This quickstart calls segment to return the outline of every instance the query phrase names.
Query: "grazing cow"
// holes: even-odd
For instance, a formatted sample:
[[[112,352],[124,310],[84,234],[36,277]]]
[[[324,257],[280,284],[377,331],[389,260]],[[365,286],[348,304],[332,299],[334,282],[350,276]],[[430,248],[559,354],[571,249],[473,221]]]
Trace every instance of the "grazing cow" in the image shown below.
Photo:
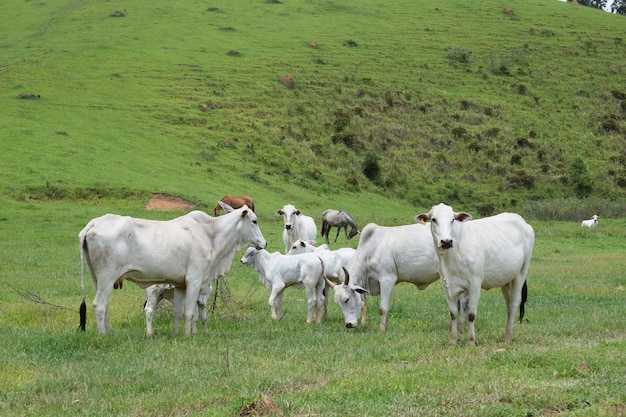
[[[329,234],[332,227],[337,227],[337,233],[334,242],[335,244],[342,228],[343,228],[347,241],[359,233],[358,225],[351,215],[345,211],[341,210],[327,209],[322,216],[322,229],[321,233],[324,238],[325,236],[325,243],[329,245]],[[348,234],[347,226],[351,227],[350,233]]]
[[[157,284],[149,287],[145,288],[146,296],[146,301],[144,306],[144,310],[146,318],[147,330],[147,336],[152,337],[154,333],[153,324],[153,318],[156,311],[159,307],[163,300],[167,299],[174,304],[174,319],[179,322],[183,312],[184,298],[175,304],[175,287],[171,284]],[[206,304],[212,290],[212,286],[209,286],[208,292],[204,294],[199,294],[196,304],[196,316],[201,319],[204,333],[208,335],[208,330],[206,322],[207,318],[206,309]],[[192,333],[195,333],[196,319],[192,323]]]
[[[471,215],[465,212],[455,213],[451,207],[444,204],[440,204],[431,208],[430,212],[416,216],[415,221],[429,221],[440,273],[449,308],[451,320],[451,344],[456,345],[458,341],[458,330],[456,324],[458,312],[457,301],[463,292],[468,294],[468,345],[476,345],[474,325],[481,289],[501,288],[507,307],[507,323],[503,341],[508,342],[512,340],[516,310],[525,303],[523,294],[527,294],[526,277],[530,263],[535,237],[533,228],[519,215],[511,213],[504,213],[494,216],[472,221]],[[524,317],[520,308],[520,320]]]
[[[593,215],[591,219],[587,220],[583,220],[581,224],[582,227],[586,227],[590,228],[597,227],[598,225],[598,217],[597,215]]]
[[[292,205],[285,205],[283,208],[276,211],[276,216],[283,216],[284,221],[283,240],[285,251],[286,254],[296,240],[301,239],[314,242],[317,236],[317,228],[314,219],[301,213],[301,211],[297,209]]]
[[[233,196],[229,194],[223,197],[220,201],[236,209],[246,205],[255,213],[255,208],[253,198],[246,196]],[[223,207],[218,203],[214,209],[214,213],[215,217],[218,217]]]
[[[263,249],[259,250],[251,246],[241,259],[241,263],[249,266],[259,274],[259,279],[270,291],[269,303],[272,320],[279,320],[281,315],[283,290],[287,287],[294,285],[305,287],[308,309],[306,322],[310,323],[314,320],[320,323],[322,318],[322,312],[324,281],[324,266],[322,260],[316,255],[312,253],[307,253],[295,255],[284,255],[278,252],[271,253]]]
[[[155,221],[108,214],[91,220],[79,234],[81,253],[83,299],[81,306],[81,330],[85,328],[86,315],[84,277],[84,262],[88,265],[96,291],[94,309],[98,330],[102,333],[109,333],[108,312],[108,302],[115,284],[121,285],[125,278],[144,288],[157,284],[170,284],[175,285],[176,301],[184,296],[185,334],[190,336],[192,324],[196,314],[196,302],[200,293],[206,293],[213,280],[219,278],[230,269],[235,252],[247,246],[264,248],[267,243],[258,227],[256,215],[246,205],[236,210],[222,202],[227,215],[213,218],[201,211],[194,211],[169,221]],[[179,330],[175,319],[174,333]]]
[[[317,247],[300,239],[295,242],[287,253],[287,255],[291,255],[303,253],[315,253],[322,261],[324,265],[324,277],[338,283],[344,282],[344,271],[343,266],[348,265],[355,252],[354,248],[342,248],[332,251],[324,244]],[[329,285],[325,293],[324,302],[324,319],[328,318],[328,296],[330,289]]]
[[[393,286],[400,282],[411,282],[419,289],[424,289],[439,278],[431,236],[428,226],[416,224],[392,227],[386,227],[371,223],[363,229],[358,247],[347,269],[348,273],[343,283],[337,285],[328,282],[335,291],[334,300],[343,311],[346,327],[352,328],[357,326],[359,311],[364,312],[361,294],[380,295],[380,330],[385,331],[388,326],[388,313]],[[364,314],[362,320],[363,324],[365,320]]]

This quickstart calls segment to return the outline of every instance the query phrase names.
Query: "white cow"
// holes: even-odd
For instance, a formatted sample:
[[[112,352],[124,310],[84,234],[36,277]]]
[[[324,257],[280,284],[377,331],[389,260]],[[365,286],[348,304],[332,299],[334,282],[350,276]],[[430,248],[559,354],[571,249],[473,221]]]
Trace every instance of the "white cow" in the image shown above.
[[[440,272],[451,316],[451,344],[458,344],[458,332],[456,320],[458,314],[457,301],[463,292],[468,294],[468,320],[469,324],[468,345],[476,344],[474,325],[481,289],[501,288],[507,307],[507,323],[503,341],[508,343],[512,338],[516,311],[525,302],[526,287],[526,277],[530,263],[535,237],[533,228],[519,215],[511,213],[504,213],[478,220],[471,221],[471,215],[465,212],[455,213],[451,207],[444,204],[440,204],[431,208],[430,212],[416,216],[416,221],[429,221]],[[524,316],[520,309],[520,319]]]
[[[91,220],[79,234],[81,253],[83,299],[81,306],[81,327],[84,331],[86,318],[84,276],[84,262],[88,265],[96,291],[93,305],[98,329],[102,333],[109,333],[108,312],[108,301],[115,285],[120,286],[125,278],[144,288],[157,284],[171,284],[175,286],[175,303],[184,296],[185,334],[190,335],[196,315],[196,301],[200,293],[206,293],[213,280],[219,278],[230,269],[235,252],[247,246],[264,248],[267,243],[258,227],[256,215],[246,205],[236,210],[224,203],[223,209],[229,214],[214,218],[201,211],[193,211],[183,216],[167,221],[147,220],[109,214]],[[175,316],[174,332],[179,331]]]
[[[324,276],[334,282],[339,283],[344,282],[345,276],[343,267],[348,265],[356,250],[352,248],[342,248],[331,251],[326,243],[317,247],[312,244],[304,241],[299,238],[292,246],[286,254],[291,255],[303,253],[315,253],[323,261],[324,267]],[[331,286],[327,285],[328,288],[325,293],[324,302],[324,319],[328,318],[328,297]]]
[[[248,265],[259,274],[259,279],[271,293],[269,299],[269,303],[272,320],[279,320],[281,315],[283,291],[287,287],[294,285],[305,287],[308,308],[307,323],[311,323],[314,320],[320,323],[322,318],[322,312],[324,281],[324,266],[322,260],[316,255],[312,253],[293,255],[284,255],[278,252],[270,253],[264,249],[257,250],[251,246],[241,259],[241,263]]]
[[[400,282],[413,283],[419,289],[424,289],[439,278],[431,234],[428,226],[416,224],[392,227],[386,227],[371,223],[362,230],[359,244],[353,257],[347,268],[348,273],[344,282],[338,285],[328,282],[335,290],[334,300],[343,311],[346,327],[351,328],[357,326],[359,312],[363,313],[362,324],[365,320],[361,294],[380,295],[380,330],[386,330],[388,326],[387,319],[391,296],[394,285]]]
[[[184,302],[184,298],[175,303],[175,287],[171,284],[157,284],[149,287],[145,288],[146,298],[146,302],[144,306],[144,312],[146,317],[147,331],[147,336],[150,337],[154,335],[153,322],[153,318],[156,311],[164,300],[168,300],[173,303],[175,309],[174,314],[175,320],[179,321],[183,314]],[[196,316],[201,319],[204,333],[208,335],[206,305],[212,290],[212,286],[209,286],[208,292],[199,294],[196,304]],[[195,333],[196,319],[192,323],[192,333]]]
[[[598,217],[597,215],[593,215],[591,219],[587,220],[583,220],[581,224],[582,227],[586,227],[590,228],[597,227],[598,225]]]
[[[314,242],[317,236],[317,228],[314,219],[301,213],[301,211],[297,209],[292,205],[285,205],[283,208],[276,211],[276,216],[282,216],[284,220],[283,241],[285,248],[285,253],[287,253],[291,246],[296,240],[301,239]]]

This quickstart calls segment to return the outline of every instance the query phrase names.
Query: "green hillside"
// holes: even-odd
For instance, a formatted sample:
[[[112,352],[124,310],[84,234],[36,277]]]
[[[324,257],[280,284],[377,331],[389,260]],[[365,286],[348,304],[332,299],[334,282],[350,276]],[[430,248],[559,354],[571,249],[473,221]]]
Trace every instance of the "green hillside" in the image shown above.
[[[19,1],[3,6],[0,29],[0,160],[0,190],[4,199],[63,198],[110,193],[121,196],[166,192],[210,205],[227,192],[325,207],[339,195],[358,204],[390,200],[424,208],[441,201],[485,214],[506,209],[529,210],[532,205],[569,200],[586,209],[622,207],[626,193],[626,23],[623,17],[554,0],[470,1],[451,2],[402,0],[391,2],[364,0],[356,2],[272,0],[268,1],[154,1],[148,2]]]

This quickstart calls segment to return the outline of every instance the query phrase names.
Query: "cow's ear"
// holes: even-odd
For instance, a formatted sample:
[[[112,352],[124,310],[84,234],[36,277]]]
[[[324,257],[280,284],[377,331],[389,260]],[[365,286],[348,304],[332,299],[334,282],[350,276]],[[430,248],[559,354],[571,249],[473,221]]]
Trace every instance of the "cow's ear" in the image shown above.
[[[415,215],[414,221],[417,223],[425,224],[426,222],[430,221],[430,215],[426,213],[423,213],[416,216]]]
[[[359,286],[352,286],[351,284],[350,288],[356,292],[362,294],[367,294],[368,292],[368,290]]]
[[[301,215],[301,211],[299,210],[297,210],[295,211],[296,215]]]
[[[276,211],[276,215],[278,216],[282,216],[284,213],[282,209],[280,209]]]
[[[465,212],[455,213],[455,220],[457,221],[464,222],[472,219],[472,216],[469,214]]]
[[[300,242],[300,246],[304,248],[306,247],[306,243],[305,242],[301,240]]]
[[[248,209],[244,210],[243,209],[241,216],[241,218],[243,218],[247,216],[248,214]]]
[[[226,213],[230,213],[230,212],[234,211],[234,208],[227,204],[222,201],[219,201],[218,203]]]

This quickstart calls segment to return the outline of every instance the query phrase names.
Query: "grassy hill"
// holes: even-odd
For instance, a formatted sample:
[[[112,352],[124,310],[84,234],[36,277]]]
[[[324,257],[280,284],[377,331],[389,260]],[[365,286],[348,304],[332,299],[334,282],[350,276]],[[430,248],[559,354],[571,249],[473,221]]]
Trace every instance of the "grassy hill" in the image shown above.
[[[537,206],[575,207],[565,217],[602,208],[604,215],[620,213],[626,194],[626,27],[624,17],[554,0],[449,2],[431,1],[280,1],[176,2],[156,0],[147,4],[137,1],[79,2],[19,2],[6,6],[0,24],[2,60],[0,71],[0,189],[5,199],[86,197],[107,194],[124,197],[163,191],[209,205],[226,193],[244,193],[274,202],[289,201],[324,209],[340,195],[347,204],[407,204],[423,208],[442,201],[484,214],[507,209],[544,213]]]

